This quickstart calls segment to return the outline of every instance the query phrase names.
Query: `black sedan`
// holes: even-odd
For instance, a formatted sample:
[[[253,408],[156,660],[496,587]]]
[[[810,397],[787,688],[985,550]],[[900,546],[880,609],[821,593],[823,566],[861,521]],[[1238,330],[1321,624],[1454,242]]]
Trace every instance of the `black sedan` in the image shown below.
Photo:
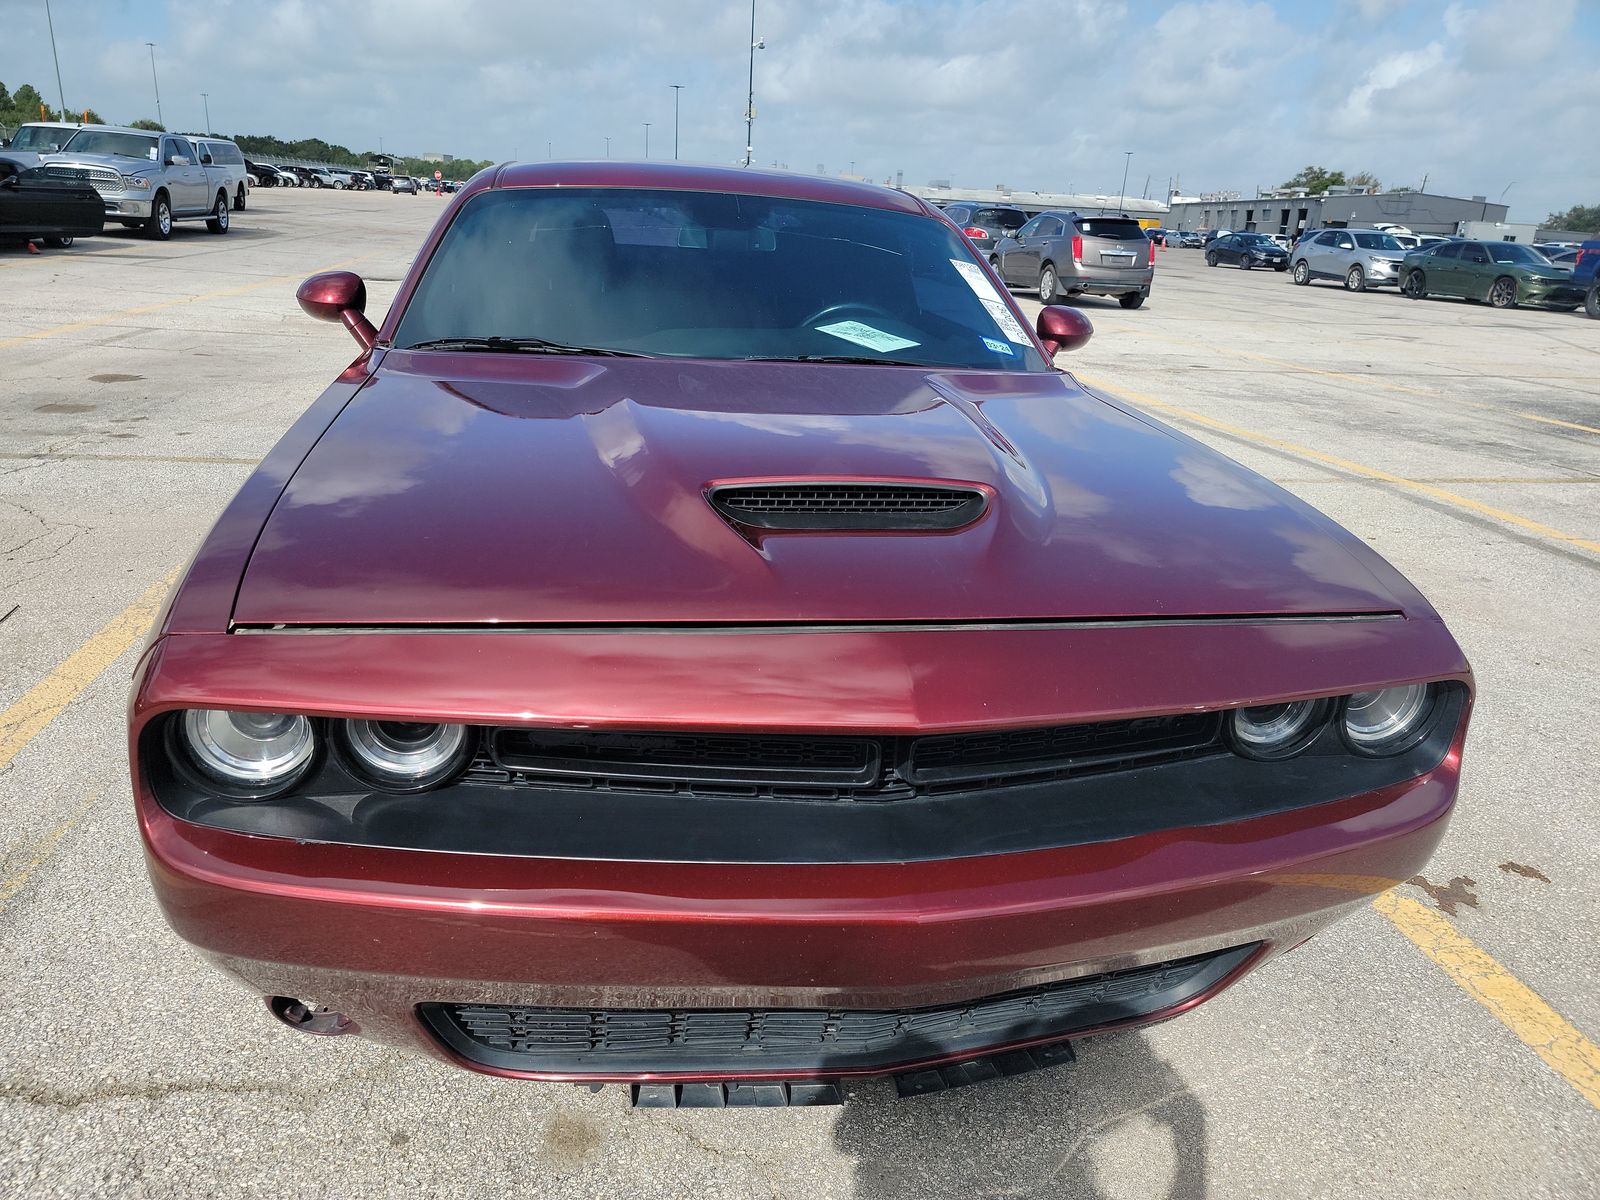
[[[1246,232],[1230,234],[1216,239],[1206,247],[1206,261],[1208,266],[1235,265],[1243,269],[1258,267],[1270,267],[1281,272],[1288,269],[1288,253],[1264,234]]]
[[[10,157],[0,157],[0,239],[42,240],[47,246],[64,247],[70,245],[75,237],[98,235],[104,228],[104,203],[93,187],[69,168],[49,165],[30,166]]]

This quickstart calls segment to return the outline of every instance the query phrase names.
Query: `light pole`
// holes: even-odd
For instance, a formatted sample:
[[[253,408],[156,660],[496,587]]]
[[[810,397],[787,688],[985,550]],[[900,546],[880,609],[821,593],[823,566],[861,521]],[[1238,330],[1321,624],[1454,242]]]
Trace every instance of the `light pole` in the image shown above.
[[[679,101],[684,85],[673,84],[669,85],[674,91],[674,153],[673,157],[675,161],[679,159]]]
[[[59,58],[57,52],[53,29],[53,19],[51,15],[49,0],[46,0],[45,5],[47,13],[47,22],[52,48],[52,52],[58,84],[58,95],[61,101],[61,120],[66,121],[67,115],[59,65]]]
[[[159,85],[156,70],[156,66],[154,54],[155,43],[147,41],[146,46],[150,48],[150,57],[152,69],[152,78],[154,87],[157,110],[157,123],[164,126],[164,119],[162,115],[159,94]]]
[[[212,134],[212,130],[209,116],[208,93],[201,93],[203,101],[204,110],[205,114],[206,130],[208,136]]]
[[[651,122],[643,122],[644,134],[644,156],[647,161],[649,158],[649,131],[651,126]]]
[[[1121,213],[1125,198],[1128,169],[1131,162],[1131,151],[1125,151],[1125,168],[1121,187],[1119,191],[1119,199],[1117,209],[1119,216]]]
[[[608,136],[604,138],[605,146],[605,157],[610,158],[610,144],[611,138]]]
[[[756,0],[751,0],[750,44],[746,118],[746,152],[743,165],[748,168],[752,163],[753,149],[753,121],[755,117],[753,94],[753,74],[754,54],[757,49],[765,49],[764,40],[758,40],[755,35],[756,9]]]

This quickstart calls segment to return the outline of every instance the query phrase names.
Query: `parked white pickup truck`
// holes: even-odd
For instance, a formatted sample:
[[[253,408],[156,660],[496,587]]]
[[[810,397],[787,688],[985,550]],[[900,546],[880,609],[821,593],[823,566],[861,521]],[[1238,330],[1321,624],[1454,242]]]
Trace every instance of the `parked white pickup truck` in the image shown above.
[[[228,232],[231,182],[225,167],[203,163],[201,154],[188,139],[180,135],[106,126],[85,126],[79,129],[59,152],[43,157],[47,174],[85,180],[102,196],[107,222],[116,221],[128,227],[142,227],[148,236],[162,240],[170,237],[175,220],[203,219],[213,234]]]

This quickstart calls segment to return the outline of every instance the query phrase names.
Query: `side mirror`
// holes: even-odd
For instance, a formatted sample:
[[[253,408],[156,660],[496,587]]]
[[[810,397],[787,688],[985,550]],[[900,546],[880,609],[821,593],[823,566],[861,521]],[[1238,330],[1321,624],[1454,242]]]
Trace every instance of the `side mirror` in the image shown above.
[[[201,163],[205,165],[213,165],[213,157],[208,154],[203,154],[201,157]]]
[[[1059,305],[1048,305],[1041,309],[1036,324],[1036,332],[1048,355],[1053,358],[1060,352],[1076,350],[1086,344],[1092,335],[1093,329],[1089,319],[1076,309]]]
[[[376,329],[364,315],[366,292],[364,282],[359,275],[348,271],[333,271],[312,276],[303,282],[297,291],[297,301],[306,314],[316,319],[342,322],[365,351],[372,347],[376,338]]]

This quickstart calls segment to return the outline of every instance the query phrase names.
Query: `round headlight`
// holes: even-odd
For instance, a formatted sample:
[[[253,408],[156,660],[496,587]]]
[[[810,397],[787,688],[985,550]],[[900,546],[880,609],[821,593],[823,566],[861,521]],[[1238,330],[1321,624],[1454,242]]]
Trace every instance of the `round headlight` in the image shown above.
[[[283,787],[300,774],[310,762],[315,746],[311,721],[302,715],[211,710],[188,710],[183,719],[184,742],[196,765],[210,777],[225,784],[254,791]]]
[[[375,784],[391,790],[419,790],[439,783],[465,763],[470,749],[466,725],[395,721],[347,720],[341,726],[343,746],[357,771]]]
[[[1356,752],[1369,755],[1388,755],[1400,753],[1417,744],[1426,735],[1433,706],[1433,689],[1427,684],[1411,684],[1398,687],[1354,694],[1345,699],[1341,724],[1346,744]]]
[[[1229,715],[1226,724],[1229,742],[1234,750],[1245,757],[1262,760],[1276,760],[1290,757],[1305,749],[1318,735],[1326,719],[1327,703],[1319,699],[1258,706],[1233,710]]]

